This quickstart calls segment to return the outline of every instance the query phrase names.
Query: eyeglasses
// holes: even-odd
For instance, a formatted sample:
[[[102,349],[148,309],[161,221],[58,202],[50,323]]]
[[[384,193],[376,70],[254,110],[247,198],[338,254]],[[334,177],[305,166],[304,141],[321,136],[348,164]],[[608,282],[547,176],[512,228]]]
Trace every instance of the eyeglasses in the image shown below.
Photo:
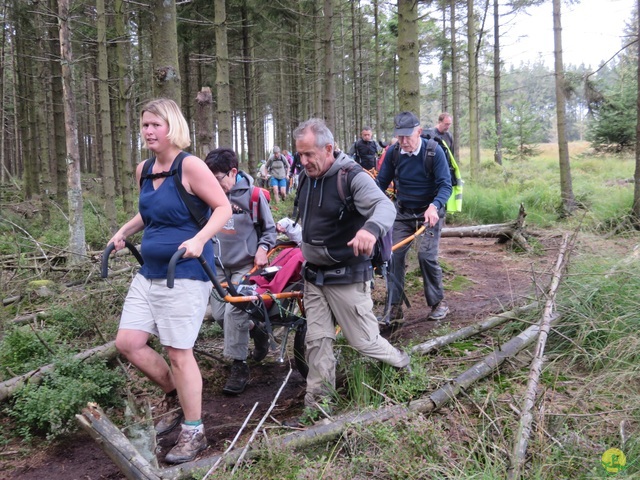
[[[222,175],[218,174],[219,175],[214,175],[216,179],[220,182],[221,181],[226,177],[228,176],[231,171],[230,169],[229,171],[228,171]]]

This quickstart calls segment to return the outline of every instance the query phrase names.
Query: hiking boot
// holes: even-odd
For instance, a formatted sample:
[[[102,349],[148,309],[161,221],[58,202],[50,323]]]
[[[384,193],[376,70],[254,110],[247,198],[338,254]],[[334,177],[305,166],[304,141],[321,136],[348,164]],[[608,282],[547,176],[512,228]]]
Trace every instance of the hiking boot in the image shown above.
[[[191,428],[187,428],[183,427],[176,444],[167,454],[165,458],[165,462],[175,464],[182,463],[194,460],[197,454],[207,448],[207,440],[203,430],[203,426],[201,424],[199,427]]]
[[[404,316],[402,306],[401,304],[395,304],[391,306],[390,318],[391,322],[398,322],[400,323],[404,321]]]
[[[254,349],[251,355],[252,359],[257,362],[261,361],[266,357],[269,352],[269,336],[267,332],[264,327],[264,322],[256,322],[253,328],[249,332],[251,337],[254,341]]]
[[[390,311],[389,318],[389,323],[379,322],[380,327],[380,331],[384,333],[393,333],[403,326],[404,322],[404,316],[402,306],[401,304],[393,304]]]
[[[428,317],[429,320],[441,320],[445,318],[449,312],[449,308],[445,301],[441,301],[433,307]]]
[[[234,360],[229,377],[223,389],[223,393],[232,395],[236,395],[240,394],[244,391],[249,380],[249,367],[245,361],[238,360]]]
[[[160,405],[160,409],[162,413],[160,421],[155,425],[156,435],[159,436],[170,432],[183,420],[184,416],[183,411],[180,405],[177,393],[174,395],[166,395]]]
[[[393,367],[396,371],[402,377],[413,377],[413,372],[410,363],[410,356],[406,352],[402,352],[407,361],[406,365],[405,365],[401,367]]]

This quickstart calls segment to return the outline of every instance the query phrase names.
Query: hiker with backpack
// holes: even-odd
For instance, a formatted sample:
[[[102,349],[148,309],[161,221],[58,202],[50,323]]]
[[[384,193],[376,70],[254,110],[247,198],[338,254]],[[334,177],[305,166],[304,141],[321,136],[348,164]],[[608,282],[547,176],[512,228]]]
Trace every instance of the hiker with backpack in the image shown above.
[[[197,259],[201,254],[211,265],[214,260],[212,238],[224,225],[231,216],[231,208],[224,193],[203,160],[181,151],[191,144],[188,125],[177,104],[171,99],[156,99],[143,106],[140,119],[140,134],[145,147],[155,156],[147,162],[141,162],[136,169],[136,176],[140,185],[139,212],[115,233],[109,242],[118,250],[125,248],[125,238],[143,230],[141,253],[144,263],[132,281],[123,308],[115,344],[120,353],[165,392],[164,411],[155,429],[158,435],[166,434],[183,421],[176,445],[166,454],[165,461],[169,463],[183,463],[194,459],[207,445],[202,418],[202,376],[192,350],[204,317],[212,284]],[[180,247],[187,249],[175,270],[175,289],[167,288],[167,270],[170,259]],[[147,343],[151,334],[157,336],[169,358],[170,366],[164,357]],[[203,215],[194,216],[183,200],[184,194]],[[196,218],[203,218],[202,227]]]
[[[211,151],[206,157],[205,162],[228,197],[233,211],[232,216],[217,236],[220,247],[218,257],[222,265],[216,273],[220,282],[238,282],[254,267],[260,269],[268,264],[268,253],[275,244],[277,235],[275,223],[266,197],[261,188],[254,186],[252,177],[240,169],[236,152],[229,148],[218,148]],[[244,391],[250,379],[247,361],[248,355],[256,362],[262,361],[269,352],[269,338],[262,322],[252,319],[251,315],[240,308],[217,297],[217,293],[213,290],[210,302],[214,319],[224,327],[224,356],[232,359],[231,371],[223,388],[223,394],[238,395]],[[249,353],[249,338],[253,338],[255,346],[254,351]]]
[[[306,361],[309,368],[304,406],[317,410],[317,404],[324,405],[330,402],[335,389],[335,375],[336,361],[333,350],[336,333],[335,324],[339,325],[348,343],[362,354],[389,364],[399,369],[409,370],[409,355],[391,345],[379,332],[376,316],[372,313],[371,282],[373,275],[371,258],[377,239],[391,228],[395,215],[393,204],[377,187],[372,177],[343,153],[335,154],[333,135],[323,120],[314,118],[306,121],[297,127],[293,133],[304,170],[300,175],[299,186],[296,198],[302,230],[302,250],[305,261],[303,269],[304,285],[304,303],[307,321],[306,346]],[[340,173],[345,168],[352,172],[349,189],[354,208],[347,208],[338,193]]]
[[[444,298],[444,292],[442,280],[442,270],[438,262],[439,242],[446,212],[446,204],[451,195],[452,187],[450,170],[444,151],[435,141],[421,138],[422,129],[418,118],[411,112],[405,111],[397,115],[394,120],[395,129],[394,134],[398,139],[397,145],[388,151],[377,178],[380,189],[384,192],[393,180],[396,193],[396,217],[393,227],[393,245],[413,235],[423,223],[426,227],[425,234],[421,237],[418,253],[418,258],[424,286],[424,294],[430,310],[428,320],[442,320],[447,316],[449,309]],[[392,306],[390,319],[393,326],[400,326],[403,321],[402,301],[404,297],[405,259],[412,241],[394,251],[389,270],[395,281],[389,284],[389,298]]]
[[[373,135],[371,127],[364,126],[361,133],[361,138],[354,143],[349,151],[349,155],[366,170],[371,170],[375,168],[378,157],[382,152],[382,148],[376,141],[372,139]]]
[[[273,190],[273,194],[276,204],[281,200],[285,200],[287,192],[288,174],[289,174],[290,166],[289,162],[286,157],[282,154],[279,146],[274,146],[272,155],[270,155],[266,163],[266,169],[270,176],[269,183]]]

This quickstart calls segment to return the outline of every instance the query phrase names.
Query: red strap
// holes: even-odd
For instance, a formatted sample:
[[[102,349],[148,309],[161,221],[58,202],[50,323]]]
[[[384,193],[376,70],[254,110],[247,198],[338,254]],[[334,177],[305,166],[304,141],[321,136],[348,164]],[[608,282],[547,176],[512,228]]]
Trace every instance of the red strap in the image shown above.
[[[259,197],[260,189],[253,186],[251,196],[250,203],[252,219],[254,222],[258,222],[259,218]]]

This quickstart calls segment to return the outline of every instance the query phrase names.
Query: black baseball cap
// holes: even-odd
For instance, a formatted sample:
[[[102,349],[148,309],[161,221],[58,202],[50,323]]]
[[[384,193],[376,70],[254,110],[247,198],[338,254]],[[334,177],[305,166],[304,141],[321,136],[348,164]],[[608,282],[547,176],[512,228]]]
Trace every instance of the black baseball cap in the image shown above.
[[[409,111],[405,111],[398,114],[394,119],[394,136],[407,136],[411,135],[416,127],[420,126],[420,122],[416,115]]]

